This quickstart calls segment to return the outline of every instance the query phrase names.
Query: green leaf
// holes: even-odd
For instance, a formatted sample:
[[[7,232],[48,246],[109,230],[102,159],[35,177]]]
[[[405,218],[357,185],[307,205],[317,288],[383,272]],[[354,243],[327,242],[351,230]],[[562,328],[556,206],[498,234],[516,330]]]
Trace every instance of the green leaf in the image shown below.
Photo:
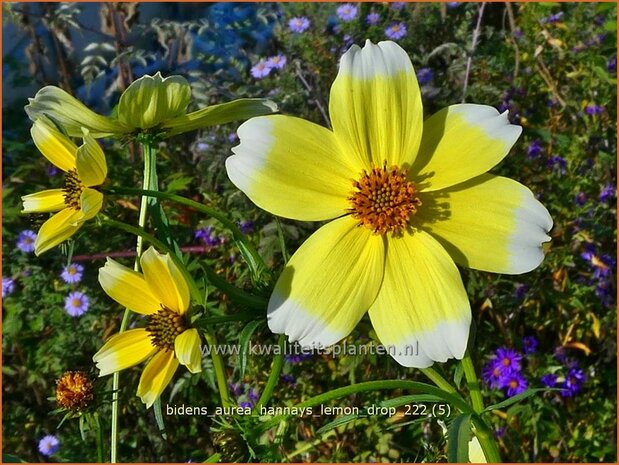
[[[327,432],[338,427],[349,423],[358,419],[363,415],[357,414],[352,414],[348,415],[345,415],[334,420],[328,423],[319,429],[317,430],[316,434],[322,434]]]
[[[448,461],[452,463],[469,463],[469,445],[472,435],[470,419],[471,421],[471,414],[464,414],[457,417],[450,425],[448,431]]]
[[[396,398],[385,400],[379,403],[380,406],[385,408],[396,407],[413,403],[422,402],[430,402],[434,403],[439,402],[443,402],[442,398],[438,396],[429,394],[416,394],[412,395],[408,395],[402,396]]]
[[[257,320],[253,321],[250,321],[243,329],[239,337],[239,341],[240,347],[239,357],[240,377],[243,378],[244,376],[247,364],[247,355],[252,335],[258,327],[265,322],[262,320]]]
[[[455,384],[457,389],[460,389],[462,380],[464,374],[464,370],[462,364],[458,363],[455,370],[453,379],[454,383]]]
[[[11,454],[7,454],[3,453],[2,456],[2,462],[5,463],[25,463],[27,462],[23,460],[16,456]]]
[[[510,406],[539,392],[550,391],[557,389],[541,388],[531,388],[521,393],[496,404],[491,405],[485,408],[483,412],[487,412],[498,409],[502,409]]]
[[[203,463],[218,463],[221,459],[221,454],[217,453],[215,453],[202,462]]]
[[[167,441],[167,437],[165,425],[162,412],[161,403],[161,397],[158,397],[153,404],[153,408],[155,416],[159,431],[163,439]]]

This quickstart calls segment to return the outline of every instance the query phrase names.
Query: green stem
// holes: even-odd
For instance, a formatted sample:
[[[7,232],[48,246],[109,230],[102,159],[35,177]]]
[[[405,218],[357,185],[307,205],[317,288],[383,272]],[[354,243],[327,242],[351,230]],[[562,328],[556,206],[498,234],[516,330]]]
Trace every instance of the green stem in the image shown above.
[[[218,275],[209,267],[204,262],[201,266],[206,274],[209,281],[221,291],[229,295],[231,299],[237,303],[251,308],[263,310],[267,307],[268,301],[266,298],[247,293],[239,289],[222,278]]]
[[[473,413],[472,409],[464,400],[457,396],[444,392],[443,390],[429,384],[414,381],[398,380],[382,380],[380,381],[370,381],[335,389],[311,398],[294,406],[297,408],[304,408],[317,406],[333,400],[362,392],[372,391],[402,389],[421,392],[439,397],[448,402],[463,413]],[[285,415],[279,415],[259,426],[260,431],[264,432],[278,424]]]
[[[278,339],[279,353],[278,351],[274,358],[271,367],[271,372],[261,396],[254,408],[254,412],[260,412],[261,408],[267,405],[272,396],[273,392],[279,381],[281,372],[284,364],[284,354],[286,337],[283,333]]]
[[[501,459],[500,452],[496,443],[495,438],[492,432],[483,420],[478,415],[473,415],[472,420],[475,427],[475,434],[479,441],[486,459],[488,463],[501,463]]]
[[[192,200],[178,195],[152,190],[118,187],[108,188],[102,191],[108,195],[139,195],[148,196],[171,201],[187,206],[212,217],[218,220],[224,227],[230,231],[235,241],[242,244],[241,251],[244,257],[253,269],[260,270],[266,270],[267,268],[264,261],[255,248],[243,233],[239,229],[235,223],[219,211]]]
[[[169,246],[146,232],[142,229],[120,222],[107,218],[103,222],[103,223],[138,236],[155,247],[169,254],[170,257],[177,266],[188,284],[192,297],[195,302],[202,302],[202,295],[195,281],[180,258],[174,252]],[[211,354],[215,371],[216,378],[222,405],[227,406],[231,405],[229,397],[223,361],[220,354],[213,350]],[[208,329],[204,329],[205,335],[209,344],[216,346],[217,342],[215,337]]]
[[[98,461],[99,463],[103,463],[104,459],[103,432],[100,420],[99,415],[96,411],[93,415],[94,417],[94,426],[96,430],[96,441]]]
[[[474,411],[479,414],[484,410],[484,405],[479,382],[477,378],[474,366],[468,348],[463,358],[461,361],[471,398]]]
[[[116,463],[117,459],[118,425],[119,407],[118,397],[119,391],[119,371],[113,374],[111,424],[110,459],[111,463]],[[144,163],[143,188],[154,191],[158,189],[156,170],[156,159],[154,151],[150,144],[142,144]],[[148,209],[149,197],[143,195],[141,199],[138,221],[138,226],[143,229],[145,227]],[[136,257],[134,263],[134,269],[136,272],[140,270],[140,259],[143,249],[143,237],[138,235],[136,242]],[[125,308],[121,322],[119,333],[122,333],[126,328],[128,324],[130,312],[128,308]]]
[[[442,375],[432,368],[421,368],[420,371],[440,388],[448,393],[457,394],[457,391]]]

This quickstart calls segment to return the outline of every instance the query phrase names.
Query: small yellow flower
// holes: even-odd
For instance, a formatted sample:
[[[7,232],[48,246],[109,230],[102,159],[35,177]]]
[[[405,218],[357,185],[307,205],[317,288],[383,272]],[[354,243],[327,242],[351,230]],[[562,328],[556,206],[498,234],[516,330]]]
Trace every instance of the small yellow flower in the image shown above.
[[[29,104],[24,108],[31,120],[35,121],[42,116],[47,116],[62,125],[70,136],[81,137],[81,127],[87,128],[93,137],[121,136],[138,132],[155,132],[166,137],[210,126],[267,114],[277,111],[277,105],[268,99],[240,99],[227,103],[209,106],[197,111],[186,113],[191,97],[191,87],[184,77],[176,75],[163,78],[159,72],[152,76],[146,75],[133,82],[122,94],[117,109],[117,118],[106,117],[95,113],[78,100],[60,88],[53,86],[47,86],[38,91],[34,98],[29,99]]]
[[[353,45],[341,58],[339,71],[331,89],[329,110],[333,131],[301,119],[282,115],[255,117],[238,127],[239,144],[225,163],[230,180],[260,207],[276,215],[303,221],[332,220],[316,231],[293,255],[277,282],[268,305],[268,325],[274,333],[284,333],[304,346],[330,346],[349,334],[367,311],[380,340],[401,365],[424,368],[435,362],[464,356],[471,322],[471,308],[456,264],[498,273],[519,274],[536,268],[544,258],[542,245],[553,223],[550,215],[529,189],[514,180],[486,173],[505,157],[521,133],[521,127],[510,124],[506,115],[489,106],[469,104],[454,105],[444,109],[424,121],[421,95],[413,66],[405,50],[390,40],[376,45],[368,41],[363,49]]]
[[[79,148],[68,138],[60,132],[45,117],[34,122],[31,132],[34,143],[42,154],[54,165],[66,173],[64,187],[60,189],[51,189],[28,195],[22,197],[23,213],[48,212],[58,212],[43,224],[38,233],[35,243],[35,254],[38,255],[54,247],[72,236],[88,220],[94,217],[101,209],[104,195],[94,188],[102,184],[107,176],[107,166],[103,151],[87,130],[83,131],[83,143]]]
[[[99,376],[104,376],[137,365],[152,356],[142,374],[138,387],[137,394],[148,407],[152,405],[170,381],[180,363],[184,365],[193,373],[201,372],[200,336],[197,329],[190,327],[187,317],[190,301],[188,286],[180,271],[168,255],[161,255],[151,246],[142,256],[140,260],[143,274],[134,271],[108,258],[106,265],[99,270],[99,281],[104,291],[117,302],[135,312],[146,316],[146,328],[132,329],[112,336],[92,358],[100,372]]]

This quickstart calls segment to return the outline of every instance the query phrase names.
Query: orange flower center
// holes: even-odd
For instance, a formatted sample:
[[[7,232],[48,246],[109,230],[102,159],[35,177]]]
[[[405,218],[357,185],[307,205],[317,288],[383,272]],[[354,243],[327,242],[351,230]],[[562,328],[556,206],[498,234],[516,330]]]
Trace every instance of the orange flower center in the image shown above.
[[[421,202],[416,196],[417,192],[413,183],[407,180],[407,170],[402,169],[395,165],[388,169],[385,161],[382,168],[375,167],[368,173],[365,169],[360,179],[352,184],[355,189],[348,199],[351,203],[349,211],[353,217],[359,220],[359,224],[371,229],[373,233],[383,235],[390,231],[393,235],[400,235],[407,226],[411,215],[415,214]]]
[[[77,169],[73,169],[68,171],[65,177],[65,184],[63,188],[64,197],[64,201],[67,206],[78,210],[80,209],[80,200],[84,187],[77,173]]]
[[[176,337],[185,331],[187,327],[184,317],[181,315],[164,307],[157,312],[148,316],[148,321],[146,329],[150,334],[152,344],[160,349],[173,350]]]
[[[84,408],[93,400],[93,384],[84,372],[78,371],[69,371],[64,373],[62,377],[56,381],[56,400],[61,407],[72,410]]]

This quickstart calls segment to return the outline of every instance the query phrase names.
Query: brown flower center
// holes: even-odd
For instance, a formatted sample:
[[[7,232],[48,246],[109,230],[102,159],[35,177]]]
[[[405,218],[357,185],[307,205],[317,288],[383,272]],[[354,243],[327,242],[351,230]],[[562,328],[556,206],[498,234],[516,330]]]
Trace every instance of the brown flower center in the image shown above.
[[[80,210],[81,206],[80,201],[81,195],[84,189],[84,186],[81,181],[79,177],[76,169],[71,169],[73,170],[68,171],[65,177],[65,184],[63,188],[64,197],[64,201],[67,206],[75,209]]]
[[[84,372],[80,371],[66,371],[61,378],[56,381],[56,400],[60,406],[67,409],[74,410],[85,408],[93,400],[93,384]]]
[[[352,184],[355,189],[348,199],[352,204],[349,210],[353,217],[359,220],[359,224],[371,229],[373,233],[383,235],[390,231],[393,235],[399,235],[407,227],[410,216],[415,214],[421,202],[416,196],[417,192],[413,183],[407,180],[407,170],[402,169],[395,165],[388,169],[385,161],[382,168],[375,167],[368,173],[365,169],[360,179]]]
[[[185,318],[181,315],[164,307],[157,312],[148,316],[148,321],[146,329],[150,334],[152,344],[160,349],[173,350],[176,337],[182,333],[187,329]]]

